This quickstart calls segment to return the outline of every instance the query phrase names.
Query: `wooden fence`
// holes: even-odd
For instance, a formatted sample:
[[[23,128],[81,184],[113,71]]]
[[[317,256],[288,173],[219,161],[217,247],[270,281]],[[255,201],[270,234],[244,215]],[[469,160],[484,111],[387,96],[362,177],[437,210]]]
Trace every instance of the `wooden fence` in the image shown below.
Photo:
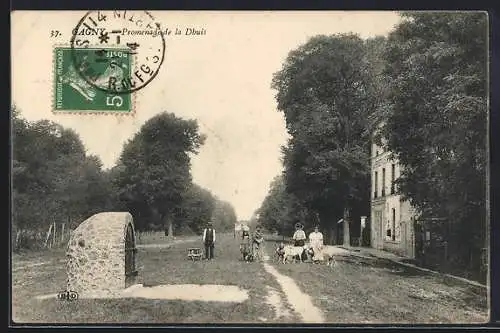
[[[67,242],[69,239],[71,230],[66,223],[57,223],[55,222],[50,225],[46,231],[42,230],[24,229],[18,229],[14,232],[12,242],[12,247],[14,250],[27,249],[55,248],[57,247],[66,246]]]

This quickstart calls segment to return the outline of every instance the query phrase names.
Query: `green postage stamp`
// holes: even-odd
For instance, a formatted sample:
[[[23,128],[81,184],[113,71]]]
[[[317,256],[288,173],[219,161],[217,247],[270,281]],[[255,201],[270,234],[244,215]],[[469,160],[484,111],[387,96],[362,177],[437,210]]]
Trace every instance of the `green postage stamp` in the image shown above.
[[[54,112],[98,112],[123,114],[132,113],[133,109],[132,92],[114,93],[105,89],[99,89],[99,87],[105,87],[110,77],[118,79],[130,76],[133,58],[127,49],[105,48],[96,48],[74,49],[67,47],[55,47],[54,52],[55,61],[54,76]],[[95,75],[93,79],[94,84],[89,83],[75,68],[75,58],[92,64]]]

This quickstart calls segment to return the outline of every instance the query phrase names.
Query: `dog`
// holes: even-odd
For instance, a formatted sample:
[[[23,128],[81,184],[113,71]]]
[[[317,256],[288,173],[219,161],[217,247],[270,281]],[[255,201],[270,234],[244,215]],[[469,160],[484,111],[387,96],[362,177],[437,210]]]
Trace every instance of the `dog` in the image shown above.
[[[318,255],[322,257],[324,261],[326,261],[327,266],[332,267],[332,268],[336,266],[336,263],[335,256],[338,251],[336,247],[332,246],[324,245]]]
[[[288,245],[284,247],[283,264],[287,262],[287,261],[291,259],[291,260],[303,262],[304,260],[304,256],[307,256],[306,252],[306,248],[302,246],[292,246]]]
[[[253,262],[254,260],[255,259],[253,254],[249,253],[250,254],[246,254],[244,257],[244,261],[247,262]]]
[[[250,247],[245,245],[240,245],[240,252],[242,253],[243,259],[246,262],[250,262],[254,261],[254,257],[250,250]]]
[[[305,252],[306,260],[311,260],[311,262],[315,254],[314,249],[311,247],[309,247],[305,249]]]
[[[277,258],[277,261],[280,262],[284,263],[285,259],[284,261],[285,250],[284,248],[285,246],[283,242],[281,242],[278,246],[275,251],[275,254]]]

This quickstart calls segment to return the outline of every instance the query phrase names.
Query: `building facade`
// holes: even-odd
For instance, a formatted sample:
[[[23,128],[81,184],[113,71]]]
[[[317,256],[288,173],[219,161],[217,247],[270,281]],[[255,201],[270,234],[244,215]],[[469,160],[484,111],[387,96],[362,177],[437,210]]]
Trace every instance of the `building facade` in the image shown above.
[[[391,153],[375,143],[372,143],[371,162],[371,176],[372,180],[371,203],[371,246],[374,248],[389,251],[408,258],[415,258],[415,248],[414,211],[409,202],[402,200],[402,197],[397,192],[395,185],[395,180],[400,176],[401,168],[397,161],[391,159]]]

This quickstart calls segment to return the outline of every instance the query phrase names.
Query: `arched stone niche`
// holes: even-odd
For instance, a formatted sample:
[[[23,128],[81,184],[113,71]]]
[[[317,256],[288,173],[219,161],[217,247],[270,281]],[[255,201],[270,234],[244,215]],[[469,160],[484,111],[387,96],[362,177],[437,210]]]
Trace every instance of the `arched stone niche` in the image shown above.
[[[67,290],[75,291],[79,294],[109,293],[118,292],[126,288],[127,278],[137,275],[135,258],[136,248],[135,231],[131,214],[127,212],[103,212],[92,216],[80,224],[72,233],[68,244],[67,255]]]

